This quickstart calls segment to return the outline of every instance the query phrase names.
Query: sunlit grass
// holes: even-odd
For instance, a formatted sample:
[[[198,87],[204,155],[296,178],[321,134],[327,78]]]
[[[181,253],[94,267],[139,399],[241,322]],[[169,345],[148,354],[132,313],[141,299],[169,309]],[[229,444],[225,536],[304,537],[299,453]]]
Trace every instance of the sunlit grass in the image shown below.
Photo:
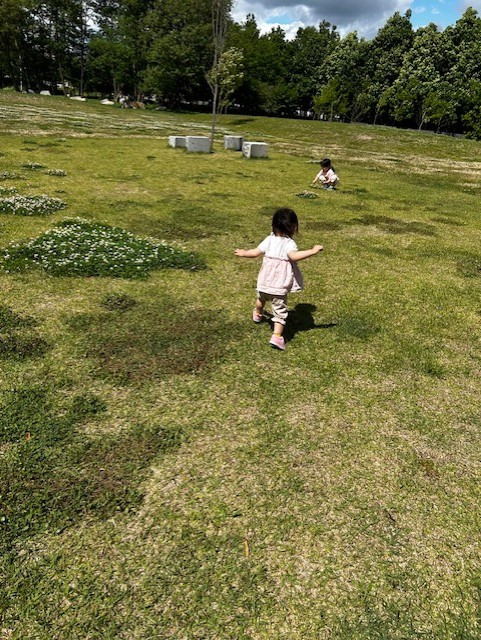
[[[94,104],[75,105],[65,99],[0,93],[0,115],[4,125],[0,162],[0,196],[48,194],[69,204],[48,217],[0,216],[0,250],[44,236],[69,216],[121,229],[154,243],[164,242],[200,259],[206,270],[153,269],[147,279],[50,275],[38,269],[0,274],[0,511],[2,636],[11,640],[80,638],[270,640],[473,640],[481,634],[479,510],[480,496],[481,249],[481,145],[475,142],[396,129],[223,115],[214,155],[191,154],[167,147],[167,135],[209,132],[208,115],[123,111]],[[270,350],[268,322],[256,327],[251,320],[259,262],[235,259],[234,248],[255,246],[269,233],[273,210],[281,205],[295,208],[300,220],[299,248],[324,244],[324,253],[303,263],[306,291],[291,296],[286,353]],[[269,159],[255,162],[221,148],[223,131],[270,143]],[[316,191],[317,198],[296,197],[310,188],[318,160],[329,155],[341,179],[338,191]],[[59,167],[67,174],[60,178],[47,172]],[[21,168],[35,162],[43,169]]]

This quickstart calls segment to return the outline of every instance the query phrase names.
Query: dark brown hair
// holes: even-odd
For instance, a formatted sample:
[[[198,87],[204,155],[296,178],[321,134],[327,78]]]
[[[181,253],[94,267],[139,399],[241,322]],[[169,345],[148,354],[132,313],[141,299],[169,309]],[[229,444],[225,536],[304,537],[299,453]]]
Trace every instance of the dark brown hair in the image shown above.
[[[275,235],[282,235],[292,237],[295,233],[299,231],[299,225],[297,215],[292,209],[286,208],[280,208],[274,214],[272,222],[272,230]]]

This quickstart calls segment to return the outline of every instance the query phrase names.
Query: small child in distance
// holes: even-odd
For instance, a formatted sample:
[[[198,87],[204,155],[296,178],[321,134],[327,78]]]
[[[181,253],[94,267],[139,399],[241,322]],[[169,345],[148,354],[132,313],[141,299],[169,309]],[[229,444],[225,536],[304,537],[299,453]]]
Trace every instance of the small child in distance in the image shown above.
[[[314,186],[318,181],[324,189],[334,190],[339,182],[339,179],[335,172],[334,167],[332,167],[330,158],[324,158],[320,163],[321,169],[314,179],[312,183]]]
[[[302,275],[296,263],[314,255],[323,250],[322,245],[314,245],[312,249],[299,251],[296,242],[291,238],[298,230],[299,225],[297,215],[292,209],[282,208],[275,212],[272,222],[272,233],[261,242],[257,248],[248,250],[242,249],[235,249],[235,256],[246,258],[256,258],[264,254],[263,262],[257,280],[257,296],[252,318],[255,323],[260,323],[263,319],[263,312],[266,301],[271,303],[273,315],[274,331],[269,342],[271,346],[280,350],[285,350],[285,339],[282,335],[288,314],[287,305],[287,294],[291,291],[302,291]]]

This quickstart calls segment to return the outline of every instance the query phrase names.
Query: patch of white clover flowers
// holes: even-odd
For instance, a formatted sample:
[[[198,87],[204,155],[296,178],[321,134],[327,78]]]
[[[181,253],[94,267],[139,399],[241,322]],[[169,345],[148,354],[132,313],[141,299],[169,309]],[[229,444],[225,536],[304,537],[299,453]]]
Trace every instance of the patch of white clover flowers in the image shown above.
[[[315,193],[311,191],[305,190],[301,192],[296,194],[298,197],[303,198],[310,199],[314,199],[318,197],[316,193]]]
[[[33,170],[34,171],[42,169],[43,167],[44,166],[39,163],[35,162],[28,162],[21,164],[21,167],[25,169]]]
[[[48,175],[55,176],[59,176],[59,177],[68,175],[66,174],[68,173],[64,170],[60,169],[50,169],[44,172]]]
[[[43,216],[52,214],[57,211],[62,209],[67,206],[65,202],[58,198],[48,196],[43,194],[30,196],[14,194],[7,197],[0,198],[0,213],[25,216]]]
[[[22,179],[25,177],[16,173],[7,171],[2,171],[4,172],[0,172],[0,181],[7,180],[18,179]]]
[[[151,269],[169,267],[194,270],[206,267],[203,261],[186,251],[172,247],[163,242],[156,242],[138,237],[124,229],[77,219],[62,222],[32,241],[22,244],[11,244],[0,253],[0,268],[5,272],[21,271],[36,266],[53,275],[107,276],[132,278],[145,276]]]
[[[10,196],[15,194],[18,193],[18,189],[15,187],[0,187],[0,196]]]

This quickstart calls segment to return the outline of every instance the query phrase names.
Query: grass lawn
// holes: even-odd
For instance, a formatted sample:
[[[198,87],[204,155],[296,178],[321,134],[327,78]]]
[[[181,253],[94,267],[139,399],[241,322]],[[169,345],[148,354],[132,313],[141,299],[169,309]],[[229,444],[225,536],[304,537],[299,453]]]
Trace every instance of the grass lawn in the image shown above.
[[[0,212],[0,260],[17,244],[23,246],[71,217],[127,230],[153,244],[162,242],[190,260],[174,268],[155,268],[137,278],[55,275],[36,266],[0,270],[0,638],[4,640],[403,640],[478,640],[481,636],[481,382],[481,143],[389,128],[226,115],[221,118],[215,154],[199,155],[167,147],[168,134],[209,134],[208,115],[129,111],[57,98],[0,93],[0,199],[44,194],[64,203],[43,216]],[[286,353],[269,348],[269,324],[253,325],[251,317],[259,261],[235,259],[234,248],[253,248],[269,233],[272,213],[280,205],[295,208],[300,220],[299,248],[323,243],[325,252],[301,264],[307,287],[291,297]],[[330,156],[341,179],[340,189],[309,199],[295,196],[309,187],[322,157]],[[270,143],[268,160],[248,160],[221,147],[223,132]]]

